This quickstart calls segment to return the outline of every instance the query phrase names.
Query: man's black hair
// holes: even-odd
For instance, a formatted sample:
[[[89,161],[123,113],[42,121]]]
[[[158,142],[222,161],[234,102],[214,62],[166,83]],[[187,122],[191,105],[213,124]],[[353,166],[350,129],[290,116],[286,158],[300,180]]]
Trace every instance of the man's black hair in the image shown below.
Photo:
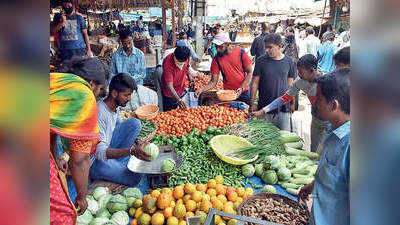
[[[174,55],[178,61],[183,62],[188,60],[190,56],[190,51],[188,47],[184,46],[180,46],[176,47],[176,48],[174,52]]]
[[[62,0],[62,3],[69,3],[74,4],[74,0]]]
[[[293,27],[288,27],[286,30],[286,32],[293,33],[294,35],[294,31]]]
[[[143,18],[143,16],[140,16],[139,19],[142,20]]]
[[[261,25],[262,30],[265,31],[270,32],[270,23],[266,22],[262,22]]]
[[[336,100],[340,103],[341,110],[347,114],[350,114],[350,84],[349,73],[352,71],[348,68],[341,68],[323,76],[317,78],[316,81],[321,90],[322,95],[326,98],[328,102]]]
[[[60,72],[69,73],[79,76],[88,82],[93,81],[98,85],[102,84],[105,85],[106,81],[109,76],[109,67],[104,64],[101,60],[95,57],[80,57],[76,56],[71,59],[63,62],[63,66],[60,70]]]
[[[131,33],[130,29],[126,28],[125,30],[125,28],[123,29],[119,32],[119,36],[120,40],[124,40],[128,38],[128,37],[132,37],[132,33]]]
[[[182,32],[179,33],[178,37],[179,39],[183,39],[183,38],[186,34],[186,33],[182,31]]]
[[[281,35],[275,33],[271,33],[266,36],[264,40],[265,44],[269,44],[282,45],[282,39]]]
[[[314,28],[310,26],[306,28],[306,33],[310,35],[315,33],[314,29],[312,29]]]
[[[118,74],[114,76],[111,80],[109,88],[109,93],[111,93],[111,91],[115,90],[120,93],[126,91],[127,89],[136,90],[137,90],[137,86],[136,83],[132,77],[125,73],[118,73]]]
[[[344,30],[345,32],[344,28],[340,27],[338,31],[339,33],[339,34],[343,32]]]
[[[211,28],[211,32],[215,35],[218,33],[218,29],[215,25],[215,27]]]
[[[308,70],[317,70],[318,64],[318,60],[314,55],[310,54],[305,54],[307,55],[302,56],[297,63],[298,68],[299,67],[302,67]]]
[[[346,47],[341,49],[333,56],[334,61],[338,63],[340,63],[348,65],[350,64],[350,47]]]

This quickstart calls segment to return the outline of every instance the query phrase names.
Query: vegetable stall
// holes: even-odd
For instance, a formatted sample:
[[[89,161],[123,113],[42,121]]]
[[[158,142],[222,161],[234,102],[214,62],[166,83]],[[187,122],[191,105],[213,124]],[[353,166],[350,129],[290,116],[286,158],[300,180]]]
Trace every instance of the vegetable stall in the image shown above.
[[[79,224],[91,224],[176,225],[187,225],[189,217],[198,216],[201,224],[205,222],[210,207],[226,213],[249,216],[281,224],[292,224],[288,218],[282,218],[285,213],[281,211],[291,209],[290,215],[298,219],[296,224],[305,224],[307,217],[306,209],[293,205],[297,200],[297,195],[301,187],[312,182],[318,167],[317,162],[318,154],[301,150],[302,144],[300,137],[293,133],[280,130],[276,127],[261,120],[248,120],[246,111],[228,106],[214,105],[160,112],[156,117],[149,120],[142,120],[142,130],[139,138],[148,140],[152,143],[145,147],[145,151],[152,155],[154,162],[161,153],[161,146],[171,146],[174,152],[184,159],[179,168],[172,158],[163,159],[159,166],[161,174],[169,174],[163,188],[154,188],[143,194],[138,188],[129,188],[120,194],[113,195],[105,188],[99,188],[86,198],[91,205],[84,215],[80,216]],[[251,201],[245,199],[261,196],[257,201],[273,204],[278,203],[281,207],[261,208],[259,213],[252,209]],[[216,225],[236,225],[238,220],[216,215],[213,220]],[[277,193],[287,199],[276,199]]]

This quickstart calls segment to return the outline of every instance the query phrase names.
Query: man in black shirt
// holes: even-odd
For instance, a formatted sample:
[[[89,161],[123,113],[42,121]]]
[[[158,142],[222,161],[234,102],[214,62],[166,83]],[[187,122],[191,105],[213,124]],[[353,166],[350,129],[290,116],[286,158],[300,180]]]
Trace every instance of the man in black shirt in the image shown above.
[[[263,23],[261,24],[262,30],[262,34],[254,39],[254,40],[251,47],[250,52],[252,56],[256,56],[257,59],[260,56],[265,54],[265,47],[264,40],[266,36],[270,33],[270,24],[268,23]]]
[[[254,101],[256,96],[257,91],[259,91],[258,109],[259,110],[266,106],[279,97],[283,95],[292,84],[297,70],[292,59],[284,55],[281,50],[282,46],[282,37],[278,34],[268,34],[265,38],[264,42],[265,42],[266,53],[258,58],[257,58],[253,75],[253,79],[251,87],[250,106],[250,112],[254,111],[255,109]],[[281,129],[290,131],[290,104],[286,104],[273,111],[271,111],[265,114],[265,119],[269,122],[275,125]]]

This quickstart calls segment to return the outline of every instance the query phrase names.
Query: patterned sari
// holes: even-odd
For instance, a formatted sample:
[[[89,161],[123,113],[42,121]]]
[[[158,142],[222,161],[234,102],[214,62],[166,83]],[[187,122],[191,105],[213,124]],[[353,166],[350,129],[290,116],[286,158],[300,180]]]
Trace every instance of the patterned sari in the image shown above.
[[[89,154],[93,154],[97,144],[100,139],[97,118],[97,107],[95,97],[88,83],[81,78],[73,74],[57,73],[50,73],[50,131],[51,133],[60,135],[66,152],[76,151]],[[65,176],[58,168],[52,153],[50,151],[50,224],[55,224],[76,225],[77,212],[69,196]]]

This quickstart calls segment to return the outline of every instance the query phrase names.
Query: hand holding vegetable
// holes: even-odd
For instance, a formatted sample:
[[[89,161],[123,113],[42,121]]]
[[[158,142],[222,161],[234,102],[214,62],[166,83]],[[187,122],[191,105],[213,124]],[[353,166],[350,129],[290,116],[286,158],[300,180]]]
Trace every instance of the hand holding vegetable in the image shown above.
[[[78,215],[82,215],[86,210],[88,206],[87,199],[86,201],[86,196],[78,195],[76,198],[76,202],[75,207],[76,205]]]
[[[308,196],[312,193],[314,185],[314,182],[311,183],[301,188],[299,194],[298,193],[298,198],[299,202],[301,201],[305,202],[308,198]]]
[[[132,145],[130,151],[131,155],[132,155],[141,160],[149,162],[151,161],[151,156],[148,154],[143,150],[147,143],[141,142],[138,141],[138,143],[135,147],[135,145]]]

